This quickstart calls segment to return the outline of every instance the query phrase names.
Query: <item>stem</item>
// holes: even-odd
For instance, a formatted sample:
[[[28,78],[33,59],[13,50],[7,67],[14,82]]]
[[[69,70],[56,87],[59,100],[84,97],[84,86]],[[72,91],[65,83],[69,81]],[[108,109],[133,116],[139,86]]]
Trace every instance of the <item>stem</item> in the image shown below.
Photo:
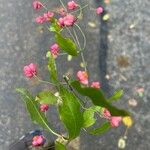
[[[79,25],[75,23],[75,26],[78,28],[82,35],[84,40],[84,45],[82,49],[82,51],[85,49],[86,45],[86,37],[84,33]]]
[[[77,94],[76,93],[73,88],[70,84],[67,76],[65,76],[63,77],[66,83],[75,96],[80,100],[82,101],[81,102],[80,102],[79,100],[78,102],[83,109],[88,109],[83,106],[85,104],[84,103]],[[82,105],[81,103],[82,102],[83,103]]]
[[[80,8],[76,10],[71,12],[72,13],[74,13],[80,11],[89,6],[88,4],[82,7],[79,5]]]
[[[40,82],[48,84],[55,86],[56,86],[56,84],[46,81],[40,79],[38,76],[34,75],[35,78]]]
[[[44,5],[46,4],[42,4],[42,6],[47,12],[48,10],[48,8]]]
[[[82,61],[84,65],[84,69],[86,73],[87,71],[86,62],[84,57],[80,43],[77,35],[75,30],[74,29],[73,27],[73,31],[77,42],[80,50],[81,54]]]
[[[66,53],[62,53],[58,54],[58,56],[67,55],[69,54]]]
[[[66,12],[67,10],[62,0],[59,0],[61,4],[65,10]]]
[[[78,46],[80,51],[81,51],[81,47],[78,37],[74,28],[73,27],[73,32],[75,36],[76,40]]]
[[[74,41],[76,44],[76,41],[73,35],[68,27],[66,27],[67,30]]]
[[[78,99],[81,100],[81,102],[80,101],[77,102],[80,104],[80,106],[82,107],[82,109],[84,109],[84,110],[88,110],[88,108],[84,107],[83,105],[84,105],[84,102],[80,99],[80,97],[79,98],[75,91],[74,91],[73,87],[70,84],[67,76],[64,76],[64,79],[66,83],[69,86],[70,89],[73,93]],[[100,118],[105,118],[99,113],[99,111],[96,110],[95,112]],[[95,110],[95,109],[92,109]],[[81,103],[82,102],[82,103]],[[82,103],[83,103],[83,104]]]
[[[128,126],[126,129],[123,137],[125,138],[127,136],[128,132]]]
[[[83,15],[81,6],[79,4],[79,8],[80,12],[78,16],[76,17],[78,18],[82,18]]]
[[[52,85],[56,87],[57,85],[53,83],[39,79],[36,75],[33,76],[40,82]],[[59,83],[64,84],[65,84],[67,83],[61,82]],[[64,53],[64,55],[65,55],[65,54]]]

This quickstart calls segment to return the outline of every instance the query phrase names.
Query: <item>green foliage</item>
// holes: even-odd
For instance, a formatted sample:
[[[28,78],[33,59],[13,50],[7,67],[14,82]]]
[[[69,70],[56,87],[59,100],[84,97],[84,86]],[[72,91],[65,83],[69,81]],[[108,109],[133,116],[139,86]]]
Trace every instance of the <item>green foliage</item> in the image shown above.
[[[57,21],[58,20],[53,18],[51,21],[51,24],[49,28],[49,31],[59,33],[61,31],[61,27],[58,25]]]
[[[57,141],[55,141],[55,150],[67,150],[65,146],[61,143]]]
[[[96,119],[94,117],[95,112],[100,113],[101,109],[101,107],[97,106],[94,106],[90,107],[84,111],[83,116],[84,121],[83,122],[83,127],[86,128],[87,128],[93,125],[96,121]]]
[[[60,118],[63,122],[68,131],[69,135],[69,140],[76,138],[80,133],[81,127],[82,129],[83,121],[83,116],[81,110],[80,112],[80,107],[79,100],[74,94],[64,87],[65,86],[60,85],[59,88],[60,95],[62,99],[62,103],[59,107],[59,110]]]
[[[112,95],[114,96],[111,96],[108,100],[110,103],[114,101],[118,100],[122,97],[123,93],[123,90],[119,90],[115,91],[116,92]]]
[[[74,89],[82,95],[85,96],[89,97],[92,101],[94,105],[95,105],[107,108],[110,112],[112,116],[129,116],[129,113],[124,110],[120,109],[117,108],[111,105],[104,96],[104,95],[101,90],[95,89],[97,88],[86,87],[82,87],[79,81],[73,81],[71,84]]]
[[[59,47],[70,55],[75,56],[77,56],[78,52],[77,54],[77,47],[75,43],[69,38],[64,38],[61,34],[57,33],[56,32],[55,37],[56,42],[59,46]]]
[[[44,92],[40,92],[37,97],[38,102],[41,104],[56,104],[57,103],[57,99],[58,99],[54,94],[49,91],[42,91]]]
[[[52,82],[56,83],[57,81],[57,70],[55,62],[55,60],[52,55],[51,52],[48,52],[46,56],[49,58],[48,65],[48,69],[50,73],[50,78]]]
[[[99,125],[101,126],[97,128],[90,131],[88,132],[91,134],[98,135],[103,134],[108,131],[111,127],[111,126],[109,122],[107,122],[103,123],[102,125]]]
[[[38,107],[37,103],[34,98],[27,90],[22,88],[19,88],[15,90],[20,93],[22,97],[22,99],[26,105],[28,111],[33,122],[38,124],[42,127],[48,130],[48,131],[53,132],[50,127],[49,128],[48,122],[45,116],[42,112],[39,111],[39,107]]]

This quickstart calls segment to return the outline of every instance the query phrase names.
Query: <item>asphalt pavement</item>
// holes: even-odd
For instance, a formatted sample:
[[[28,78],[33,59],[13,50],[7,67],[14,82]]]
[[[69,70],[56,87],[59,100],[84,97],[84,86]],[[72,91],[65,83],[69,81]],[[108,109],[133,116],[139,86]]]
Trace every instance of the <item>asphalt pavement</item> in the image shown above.
[[[125,150],[150,150],[149,140],[150,142],[150,111],[149,109],[150,105],[149,101],[150,95],[149,93],[150,89],[150,58],[150,16],[150,4],[149,0],[111,0],[111,4],[103,5],[105,12],[102,16],[95,15],[95,8],[102,4],[101,0],[85,0],[77,2],[82,2],[82,6],[89,2],[90,7],[84,9],[84,17],[81,24],[86,35],[87,41],[86,49],[84,54],[87,62],[91,81],[95,80],[99,80],[106,95],[110,96],[115,90],[120,88],[124,89],[124,95],[120,101],[115,103],[119,106],[127,109],[132,113],[134,124],[132,128],[128,130]],[[15,91],[15,87],[26,87],[35,93],[43,89],[50,88],[46,85],[41,85],[34,81],[30,82],[23,76],[22,71],[23,66],[31,62],[38,64],[39,68],[38,71],[42,79],[49,79],[48,73],[45,66],[47,62],[45,58],[45,53],[54,40],[51,33],[45,32],[46,30],[35,24],[34,19],[38,14],[31,8],[31,1],[27,0],[0,0],[0,83],[0,150],[8,150],[8,145],[16,140],[24,134],[38,127],[32,124],[24,106],[20,99],[19,95]],[[122,126],[112,130],[104,135],[96,137],[82,133],[80,140],[81,141],[76,143],[79,150],[118,150],[118,139],[123,136],[126,129]],[[57,65],[61,75],[69,71],[75,74],[77,70],[82,69],[79,65],[80,59],[74,59],[70,62],[67,62],[66,56],[63,56],[58,59]],[[52,121],[57,130],[61,130],[61,126],[58,122],[58,118],[55,109],[51,108],[50,115]],[[48,7],[56,8],[59,4],[59,1],[47,1]],[[104,20],[104,15],[109,14],[109,19]],[[141,88],[143,92],[141,94],[140,90]]]

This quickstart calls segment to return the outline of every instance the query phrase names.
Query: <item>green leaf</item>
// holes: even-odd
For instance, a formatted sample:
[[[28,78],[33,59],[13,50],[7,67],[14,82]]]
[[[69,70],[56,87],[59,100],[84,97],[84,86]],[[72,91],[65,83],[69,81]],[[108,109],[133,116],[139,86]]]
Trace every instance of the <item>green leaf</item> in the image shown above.
[[[61,31],[61,27],[58,25],[57,21],[58,20],[53,18],[52,22],[49,28],[49,31],[53,32],[57,32],[57,33]]]
[[[57,33],[56,32],[55,37],[56,42],[60,47],[60,48],[66,52],[70,55],[75,56],[77,56],[77,48],[75,43],[69,38],[64,38],[61,34]]]
[[[38,124],[42,127],[53,133],[52,129],[49,127],[48,122],[44,114],[45,113],[40,112],[36,101],[35,101],[33,96],[26,90],[22,88],[18,88],[20,89],[16,89],[17,92],[21,94],[22,98],[22,99],[26,105],[28,111],[33,122]]]
[[[58,99],[54,94],[49,91],[42,91],[44,92],[40,92],[37,97],[39,102],[41,103],[39,104],[56,104],[57,103],[57,99]]]
[[[96,121],[96,119],[94,117],[95,112],[99,112],[100,114],[101,107],[97,106],[93,106],[89,108],[84,111],[83,116],[84,121],[83,126],[85,128],[87,128],[93,125]]]
[[[94,105],[95,105],[107,108],[110,112],[112,116],[129,116],[129,113],[124,110],[116,108],[116,107],[111,105],[104,96],[103,92],[100,90],[95,88],[87,87],[82,87],[79,81],[73,81],[71,84],[74,89],[82,95],[85,96],[89,97],[92,101]]]
[[[55,141],[55,150],[67,150],[67,148],[61,143],[57,141]]]
[[[91,134],[98,135],[99,135],[104,133],[108,131],[111,127],[111,126],[109,122],[106,122],[104,123],[99,127],[88,132]]]
[[[123,94],[123,90],[117,90],[114,94],[114,95],[109,98],[108,100],[111,104],[112,101],[115,101],[121,98]]]
[[[62,99],[62,103],[59,107],[59,110],[60,118],[63,122],[68,131],[69,137],[70,141],[71,140],[77,137],[80,133],[81,127],[82,129],[83,121],[83,115],[81,111],[80,112],[80,107],[79,100],[75,95],[64,87],[65,86],[60,85],[59,90],[60,88],[60,95]]]
[[[55,62],[55,60],[52,55],[50,51],[49,53],[48,51],[47,56],[49,58],[48,65],[48,69],[50,73],[51,81],[55,83],[57,80],[57,70]]]
[[[95,111],[92,109],[91,108],[87,109],[85,112],[84,110],[83,116],[84,120],[83,127],[86,128],[91,126],[96,122],[96,118],[95,120],[94,115]]]

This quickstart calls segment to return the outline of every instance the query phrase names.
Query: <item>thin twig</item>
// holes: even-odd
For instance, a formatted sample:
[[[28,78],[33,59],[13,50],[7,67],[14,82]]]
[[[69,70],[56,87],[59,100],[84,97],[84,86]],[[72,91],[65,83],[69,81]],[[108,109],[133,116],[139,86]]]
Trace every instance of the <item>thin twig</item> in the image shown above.
[[[83,51],[85,49],[87,41],[86,43],[86,37],[84,33],[79,25],[75,23],[75,25],[79,30],[81,33],[83,37],[84,43],[82,50]]]
[[[89,6],[88,4],[82,7],[80,5],[80,8],[76,10],[71,12],[72,13],[74,13],[80,11]]]
[[[77,42],[81,53],[81,57],[84,65],[84,70],[87,72],[86,62],[84,57],[80,43],[76,32],[74,28],[73,27],[73,31]]]
[[[66,12],[67,10],[62,0],[59,0],[61,4],[65,10]]]

